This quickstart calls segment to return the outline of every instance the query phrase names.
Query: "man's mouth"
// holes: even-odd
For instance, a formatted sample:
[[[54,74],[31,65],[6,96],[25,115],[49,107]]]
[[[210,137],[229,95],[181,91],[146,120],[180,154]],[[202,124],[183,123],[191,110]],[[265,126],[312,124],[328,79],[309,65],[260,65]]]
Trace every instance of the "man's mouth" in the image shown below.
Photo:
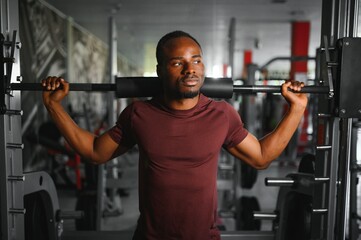
[[[199,83],[199,79],[196,77],[190,77],[188,78],[182,79],[182,81],[183,85],[184,85],[188,87],[192,87],[198,84]]]

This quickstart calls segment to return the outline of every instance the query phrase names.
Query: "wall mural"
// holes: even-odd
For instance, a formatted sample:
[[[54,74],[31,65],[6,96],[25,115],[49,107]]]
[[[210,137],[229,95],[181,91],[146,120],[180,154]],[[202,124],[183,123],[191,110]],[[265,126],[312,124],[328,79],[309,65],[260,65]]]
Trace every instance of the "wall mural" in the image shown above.
[[[64,16],[61,16],[48,8],[40,2],[36,0],[23,0],[19,2],[20,8],[20,35],[22,43],[21,56],[21,69],[23,74],[26,74],[27,78],[25,78],[25,82],[36,82],[49,75],[57,75],[64,76],[66,72],[66,28],[67,22]]]
[[[19,0],[20,22],[20,27],[19,31],[22,47],[20,52],[21,72],[23,78],[23,82],[39,82],[44,78],[48,76],[64,76],[69,82],[76,83],[103,83],[108,82],[108,48],[106,44],[83,28],[75,23],[69,21],[67,16],[58,11],[44,1],[38,0]],[[100,93],[71,92],[68,98],[64,101],[64,105],[81,127],[88,128],[92,131],[99,126],[101,121],[105,119],[107,112],[107,93]],[[27,126],[23,132],[25,145],[24,152],[25,156],[30,156],[30,158],[24,160],[24,166],[27,167],[26,161],[31,165],[36,153],[34,144],[37,142],[29,136],[36,134],[41,125],[49,120],[41,99],[41,92],[22,92],[22,107],[24,114],[27,118],[23,117],[23,126]],[[119,54],[118,59],[118,64],[119,75],[124,76],[139,76],[141,72],[123,56]]]
[[[36,0],[19,0],[19,34],[22,45],[20,52],[20,60],[21,74],[23,78],[23,82],[39,82],[48,75],[53,75],[66,76],[66,37],[65,32],[67,23],[65,17],[61,16],[48,8],[40,2]],[[33,150],[39,149],[37,143],[37,133],[40,126],[47,118],[47,114],[41,102],[41,92],[22,92],[21,97],[21,103],[24,114],[22,120],[22,128],[24,147],[23,153],[26,158],[24,158],[24,169],[27,171],[36,169],[33,165],[39,165],[38,156],[38,152]]]
[[[82,30],[73,26],[72,29],[71,45],[69,49],[70,50],[69,79],[70,82],[83,83],[103,83],[108,82],[107,76],[108,64],[108,47],[101,41],[92,35],[84,33]],[[104,94],[80,92],[71,92],[69,96],[69,101],[71,102],[72,106],[75,111],[83,111],[83,106],[85,103],[88,110],[91,106],[91,109],[101,115],[105,115],[106,103]]]

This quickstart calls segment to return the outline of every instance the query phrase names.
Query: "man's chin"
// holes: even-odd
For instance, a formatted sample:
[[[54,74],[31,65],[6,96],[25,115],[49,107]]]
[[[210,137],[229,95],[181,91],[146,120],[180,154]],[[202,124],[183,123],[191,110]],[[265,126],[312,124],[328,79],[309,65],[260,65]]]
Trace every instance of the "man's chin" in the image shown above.
[[[186,92],[182,92],[178,94],[180,94],[180,98],[187,99],[189,99],[194,98],[198,96],[200,92],[198,91],[188,91]]]

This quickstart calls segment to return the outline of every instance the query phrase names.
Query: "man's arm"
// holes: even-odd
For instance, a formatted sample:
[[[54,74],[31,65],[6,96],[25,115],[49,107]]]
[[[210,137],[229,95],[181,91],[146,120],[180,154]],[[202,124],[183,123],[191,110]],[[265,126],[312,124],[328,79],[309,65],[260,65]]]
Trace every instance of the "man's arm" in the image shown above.
[[[68,95],[69,89],[69,84],[64,79],[55,77],[49,77],[41,82],[44,88],[43,95],[43,100],[44,104],[47,109],[49,114],[65,139],[73,149],[83,157],[93,163],[98,164],[103,163],[125,152],[127,148],[120,146],[115,142],[112,139],[108,133],[106,132],[100,136],[97,136],[90,132],[83,129],[78,126],[64,109],[61,104],[62,99]]]
[[[298,92],[305,84],[294,81],[290,81],[282,84],[282,94],[290,106],[288,111],[275,129],[269,134],[259,140],[250,133],[247,136],[241,143],[234,147],[227,150],[231,153],[231,154],[258,169],[263,169],[269,166],[270,163],[280,155],[287,145],[298,126],[302,118],[307,105],[307,94],[295,93],[288,91],[288,88]]]

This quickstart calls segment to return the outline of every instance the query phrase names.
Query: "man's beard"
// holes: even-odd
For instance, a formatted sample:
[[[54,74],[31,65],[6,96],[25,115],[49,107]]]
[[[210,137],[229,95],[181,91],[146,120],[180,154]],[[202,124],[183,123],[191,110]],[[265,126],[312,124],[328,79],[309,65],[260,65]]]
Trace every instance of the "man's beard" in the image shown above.
[[[199,95],[200,91],[192,91],[182,92],[178,91],[176,95],[177,98],[180,99],[189,99],[197,97]]]

